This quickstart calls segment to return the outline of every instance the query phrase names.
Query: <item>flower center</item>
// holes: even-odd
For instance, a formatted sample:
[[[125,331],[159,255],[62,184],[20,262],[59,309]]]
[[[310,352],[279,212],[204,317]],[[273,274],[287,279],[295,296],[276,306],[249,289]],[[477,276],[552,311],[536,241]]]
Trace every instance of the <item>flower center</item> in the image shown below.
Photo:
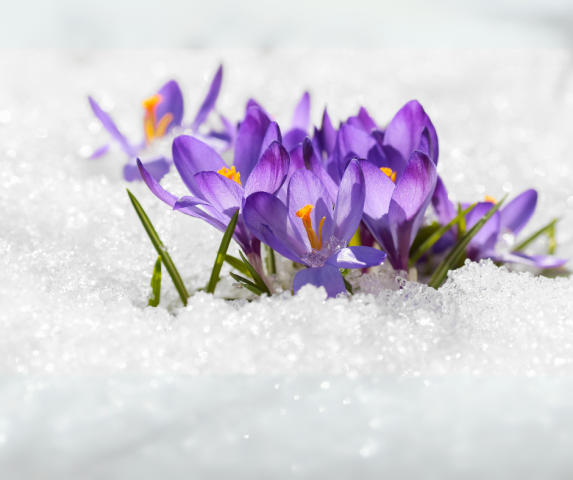
[[[145,111],[144,122],[144,130],[147,144],[149,145],[155,138],[160,138],[164,136],[167,128],[173,119],[173,115],[170,113],[166,113],[158,122],[156,118],[156,112],[157,106],[161,103],[162,99],[161,95],[155,94],[141,102]]]
[[[496,204],[499,202],[493,197],[488,195],[485,195],[484,200],[485,202],[489,202],[495,205]]]
[[[217,171],[217,173],[241,185],[240,176],[240,172],[236,172],[235,166],[230,167],[232,168],[228,168],[224,167]]]
[[[320,222],[318,236],[316,234],[312,227],[311,219],[310,214],[313,210],[313,206],[309,204],[304,207],[300,209],[296,212],[297,217],[301,218],[302,221],[307,233],[308,238],[312,248],[319,251],[322,249],[322,228],[325,220],[324,216]]]
[[[392,169],[385,167],[381,167],[380,169],[384,174],[390,178],[393,183],[397,182],[396,181],[397,172],[396,171],[392,171]]]

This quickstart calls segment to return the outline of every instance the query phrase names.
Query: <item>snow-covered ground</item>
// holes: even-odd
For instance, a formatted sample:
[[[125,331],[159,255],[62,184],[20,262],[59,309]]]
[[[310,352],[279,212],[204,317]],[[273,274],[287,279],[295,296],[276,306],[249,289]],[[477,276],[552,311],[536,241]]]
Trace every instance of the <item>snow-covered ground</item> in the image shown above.
[[[325,300],[321,291],[308,287],[298,296],[229,303],[220,297],[238,293],[227,279],[216,298],[198,293],[184,310],[166,273],[159,309],[145,308],[156,255],[129,202],[125,186],[137,196],[152,219],[190,291],[205,286],[222,235],[207,225],[170,210],[143,187],[121,181],[122,154],[118,150],[99,162],[84,158],[108,139],[88,107],[86,96],[91,93],[134,139],[141,133],[140,101],[171,77],[181,82],[190,121],[220,61],[226,69],[218,110],[237,121],[249,96],[255,96],[282,123],[288,122],[295,103],[306,88],[312,95],[314,121],[319,121],[324,104],[335,119],[343,119],[364,104],[381,125],[404,103],[416,97],[428,110],[440,137],[440,172],[456,201],[515,194],[532,187],[541,192],[537,212],[524,235],[560,216],[557,255],[573,258],[573,58],[569,52],[549,51],[327,51],[213,51],[1,52],[0,66],[0,477],[9,479],[238,478],[479,478],[565,478],[573,473],[573,281],[548,279],[473,263],[456,272],[439,292],[413,283],[400,290],[387,270],[362,280],[363,292],[352,299]],[[176,173],[163,181],[184,194]]]

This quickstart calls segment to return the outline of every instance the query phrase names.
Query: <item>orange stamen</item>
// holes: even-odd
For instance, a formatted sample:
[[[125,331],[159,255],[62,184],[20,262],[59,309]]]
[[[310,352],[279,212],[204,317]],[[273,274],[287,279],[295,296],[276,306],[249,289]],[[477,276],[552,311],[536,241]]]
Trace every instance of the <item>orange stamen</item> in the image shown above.
[[[161,103],[162,99],[161,95],[155,94],[142,101],[142,105],[145,111],[144,120],[144,131],[147,143],[149,144],[156,138],[160,138],[164,136],[167,128],[173,119],[173,115],[170,113],[166,113],[157,123],[156,114],[157,106]]]
[[[313,229],[310,214],[315,208],[310,204],[300,209],[296,213],[297,217],[301,218],[302,221],[307,233],[308,238],[312,248],[319,251],[322,249],[322,228],[325,220],[324,216],[320,222],[319,231],[318,237]]]
[[[495,205],[496,204],[499,202],[493,197],[488,195],[485,195],[484,200],[485,202],[489,202]]]
[[[155,134],[156,137],[160,138],[164,136],[167,128],[173,119],[173,115],[170,113],[166,113],[160,120],[157,124]]]
[[[217,171],[217,173],[241,185],[240,176],[240,172],[236,172],[235,166],[230,167],[232,168],[228,168],[224,167]]]
[[[390,178],[393,183],[397,182],[396,181],[397,172],[395,171],[393,171],[389,168],[385,167],[381,167],[380,169],[384,174]]]

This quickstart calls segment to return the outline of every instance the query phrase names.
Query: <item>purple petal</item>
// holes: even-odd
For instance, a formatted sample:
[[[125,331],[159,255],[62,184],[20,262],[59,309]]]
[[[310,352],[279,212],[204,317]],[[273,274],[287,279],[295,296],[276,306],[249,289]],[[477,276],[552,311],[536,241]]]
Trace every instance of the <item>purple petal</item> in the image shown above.
[[[432,158],[433,152],[433,144],[431,136],[429,131],[427,127],[424,127],[421,135],[420,142],[417,149],[419,151],[426,154],[428,157]]]
[[[259,155],[259,159],[263,154],[273,142],[277,142],[282,144],[282,137],[279,125],[274,121],[270,123],[270,124],[266,132],[262,143],[261,148]]]
[[[435,211],[438,221],[441,225],[445,225],[455,218],[457,214],[454,204],[450,201],[444,184],[439,175],[437,178],[436,187],[432,199],[432,205]]]
[[[267,117],[272,118],[272,116],[266,111],[262,105],[252,98],[247,101],[245,112],[245,115],[247,115],[250,108],[255,107],[260,109]]]
[[[298,169],[305,168],[317,175],[328,191],[332,203],[334,203],[338,194],[338,187],[323,167],[321,162],[317,156],[313,146],[311,142],[305,140],[302,145],[300,145],[291,151],[291,164],[286,182],[288,184],[293,173]]]
[[[194,178],[197,185],[202,194],[203,198],[217,210],[227,216],[232,217],[236,210],[242,207],[244,192],[243,188],[237,183],[213,171],[197,173]]]
[[[245,119],[240,126],[235,147],[234,165],[241,175],[242,181],[246,181],[259,159],[262,144],[267,130],[270,124],[270,120],[262,110],[256,107],[249,108]]]
[[[364,159],[367,157],[369,151],[376,143],[375,139],[368,133],[351,125],[342,125],[338,133],[337,140],[337,147],[340,151],[341,157],[345,157],[350,153]]]
[[[478,260],[484,258],[484,252],[494,251],[500,231],[500,222],[501,216],[498,210],[490,219],[476,234],[469,243],[466,250],[468,257],[472,260]],[[466,216],[466,230],[470,229],[493,207],[493,203],[487,202],[482,202],[477,204],[475,208]]]
[[[172,80],[168,82],[157,92],[162,98],[161,102],[157,105],[156,114],[157,121],[159,121],[165,114],[170,113],[173,117],[166,130],[168,133],[174,126],[180,126],[182,121],[184,108],[183,97],[179,86],[176,81]]]
[[[379,220],[388,213],[390,203],[395,186],[391,179],[386,175],[377,167],[368,161],[363,160],[359,162],[363,172],[365,183],[364,215],[375,221]]]
[[[341,179],[348,160],[355,156],[366,159],[370,150],[376,143],[372,136],[360,129],[352,125],[344,124],[338,131],[336,143],[329,164],[329,172],[337,184]]]
[[[107,144],[102,146],[97,149],[88,157],[90,160],[94,159],[98,159],[109,151],[111,144]]]
[[[429,204],[433,195],[437,179],[437,175],[435,165],[429,157],[421,152],[416,151],[411,156],[405,169],[397,183],[393,193],[389,208],[388,220],[398,257],[393,264],[394,268],[398,268],[408,271],[409,250],[424,216],[425,211]]]
[[[223,69],[222,64],[217,71],[213,79],[208,92],[191,126],[192,131],[197,130],[203,122],[204,122],[215,105],[220,91],[222,81]]]
[[[373,130],[378,128],[376,124],[370,116],[365,108],[361,107],[359,111],[358,115],[348,118],[347,123],[356,127],[368,133],[369,133]]]
[[[334,149],[336,142],[337,133],[332,124],[326,108],[325,108],[322,119],[322,124],[321,128],[320,133],[321,146],[328,155],[330,155]]]
[[[501,216],[501,227],[502,231],[509,230],[515,235],[519,234],[519,233],[529,221],[535,210],[538,196],[536,190],[532,189],[529,189],[519,195],[500,210]]]
[[[437,134],[430,119],[418,101],[412,100],[402,107],[393,118],[385,131],[384,144],[391,146],[399,152],[404,159],[408,159],[412,153],[419,147],[421,137],[424,127],[427,127],[432,141],[432,154],[430,157],[437,165],[439,152]]]
[[[341,293],[345,293],[346,291],[342,276],[338,268],[325,264],[324,266],[316,268],[309,268],[301,270],[296,274],[293,283],[293,289],[295,294],[305,285],[310,284],[319,287],[324,287],[329,298],[333,298]]]
[[[325,243],[330,239],[333,230],[332,211],[332,205],[328,191],[317,176],[313,173],[305,169],[300,169],[293,174],[288,187],[287,202],[287,208],[291,224],[305,244],[307,248],[306,252],[311,252],[311,247],[306,230],[301,219],[296,214],[300,209],[310,204],[313,208],[310,216],[312,227],[318,237],[320,223],[323,218],[325,219],[322,230],[322,238]]]
[[[301,257],[307,250],[301,239],[299,239],[289,227],[287,207],[276,197],[266,192],[256,192],[246,199],[243,211],[243,215],[246,225],[253,235],[281,255],[295,262],[301,263]]]
[[[210,147],[203,142],[193,137],[186,135],[178,136],[173,142],[172,149],[174,163],[183,181],[187,187],[194,196],[201,196],[200,190],[197,187],[194,176],[198,173],[204,171],[216,171],[228,166],[221,157]]]
[[[307,136],[306,130],[296,129],[287,132],[284,137],[282,142],[285,147],[288,151],[292,150],[293,148],[302,143]]]
[[[145,167],[146,171],[158,182],[169,172],[170,166],[170,162],[162,157],[157,159],[145,162]],[[124,179],[129,182],[136,181],[141,181],[142,177],[139,169],[137,165],[128,164],[124,166],[123,173]]]
[[[348,166],[341,181],[336,201],[333,219],[334,223],[333,236],[348,243],[355,233],[360,223],[362,217],[365,199],[365,179],[358,160],[353,159]]]
[[[184,196],[177,201],[173,207],[173,210],[181,210],[190,207],[201,205],[211,205],[204,200],[195,197],[189,196]]]
[[[121,148],[129,155],[135,155],[134,149],[128,142],[124,136],[119,130],[109,115],[101,109],[101,108],[94,99],[90,96],[88,98],[91,108],[95,115],[101,122],[103,126],[120,145]]]
[[[296,107],[294,113],[291,125],[291,130],[298,129],[307,132],[310,125],[310,96],[308,92],[305,92]]]
[[[278,142],[274,141],[264,153],[249,177],[245,186],[244,195],[246,197],[257,191],[262,191],[274,194],[281,188],[288,174],[290,163],[290,158],[288,153],[284,147]]]
[[[366,268],[376,266],[382,264],[386,258],[387,254],[374,248],[363,246],[354,246],[345,248],[328,258],[326,262],[329,265],[339,268],[349,269],[358,268]]]
[[[149,173],[138,158],[137,160],[137,165],[144,181],[153,194],[159,199],[168,205],[173,208],[179,198],[164,189]],[[180,209],[181,212],[194,217],[202,219],[216,228],[223,231],[227,228],[220,220],[215,218],[196,207],[189,207],[187,208]]]

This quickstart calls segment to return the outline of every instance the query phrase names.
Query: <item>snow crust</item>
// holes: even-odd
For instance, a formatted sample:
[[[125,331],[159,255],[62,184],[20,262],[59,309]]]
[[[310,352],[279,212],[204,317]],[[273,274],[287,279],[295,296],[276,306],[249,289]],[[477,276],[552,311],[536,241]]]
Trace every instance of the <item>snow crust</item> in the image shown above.
[[[400,478],[459,478],[463,474],[493,478],[560,478],[571,469],[572,407],[573,282],[569,278],[549,279],[497,267],[491,263],[466,264],[438,291],[413,283],[401,282],[387,268],[353,281],[360,292],[351,299],[325,300],[324,292],[308,286],[295,298],[288,293],[254,302],[226,301],[225,297],[248,296],[225,279],[215,298],[198,292],[183,309],[166,272],[159,308],[146,307],[156,254],[130,204],[124,187],[129,187],[147,211],[191,292],[205,285],[222,235],[211,227],[174,211],[157,201],[143,185],[122,182],[123,155],[117,151],[100,161],[85,158],[108,138],[88,109],[86,94],[93,94],[133,139],[140,135],[140,101],[172,77],[179,81],[185,95],[187,120],[192,118],[221,59],[226,69],[218,110],[236,120],[252,94],[286,126],[301,92],[311,89],[313,119],[318,123],[325,103],[333,119],[343,119],[364,104],[380,124],[386,123],[400,106],[413,97],[421,101],[435,123],[440,140],[439,170],[454,200],[471,200],[537,188],[540,194],[537,211],[524,236],[558,216],[558,256],[573,257],[573,136],[573,81],[568,52],[436,52],[346,51],[274,52],[229,51],[47,52],[2,52],[0,86],[0,346],[0,471],[20,478],[154,478],[154,473],[168,471],[173,479],[190,472],[201,478],[293,477],[374,478],[381,472]],[[175,172],[162,182],[173,192],[186,194]],[[282,262],[279,283],[288,285],[290,262]],[[531,249],[544,249],[542,240]]]

